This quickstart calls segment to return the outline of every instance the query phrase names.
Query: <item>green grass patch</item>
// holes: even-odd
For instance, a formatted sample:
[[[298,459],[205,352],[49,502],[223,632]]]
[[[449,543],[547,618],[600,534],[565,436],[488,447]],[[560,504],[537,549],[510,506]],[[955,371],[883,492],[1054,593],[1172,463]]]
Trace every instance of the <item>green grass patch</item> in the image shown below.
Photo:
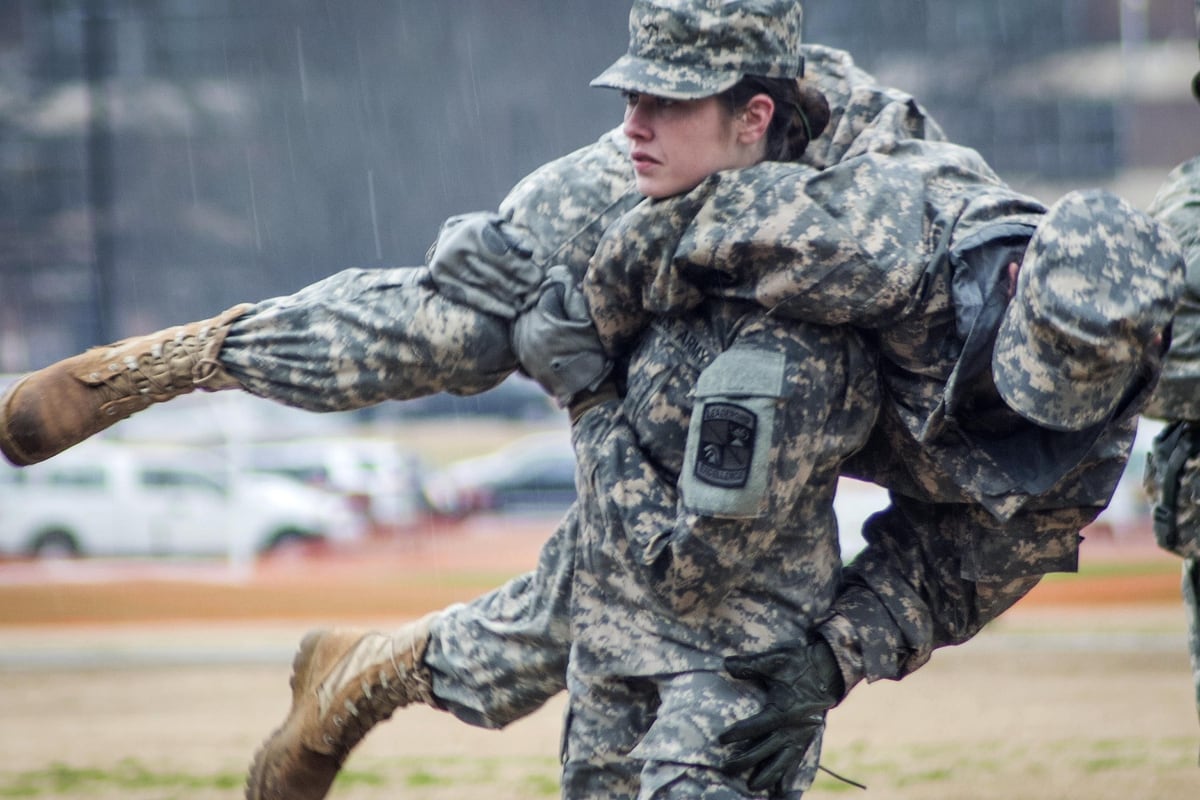
[[[359,769],[343,769],[336,777],[335,782],[339,787],[366,786],[377,787],[384,786],[387,782],[385,776],[379,772]]]
[[[0,797],[16,797],[33,798],[49,795],[85,795],[90,792],[111,789],[130,791],[143,790],[172,790],[191,791],[204,789],[232,790],[242,786],[245,772],[221,772],[210,774],[199,774],[166,770],[154,770],[133,759],[125,759],[111,768],[75,767],[58,761],[40,769],[23,771],[0,777]]]
[[[470,786],[483,788],[501,786],[520,787],[524,796],[556,796],[559,792],[560,765],[556,759],[548,757],[484,757],[480,758],[446,756],[442,757],[402,757],[371,760],[369,768],[372,774],[382,775],[380,785],[400,785],[416,796],[422,790],[435,791],[454,786]]]
[[[404,782],[410,788],[425,788],[433,786],[446,785],[452,782],[448,777],[430,772],[422,768],[418,768],[409,772],[405,777]]]
[[[529,775],[521,781],[521,785],[529,796],[543,796],[548,797],[560,795],[560,781],[557,776],[537,775]]]
[[[902,776],[896,781],[896,785],[902,787],[916,785],[923,785],[943,782],[952,778],[954,774],[954,769],[949,767],[937,768],[919,771],[911,774]]]

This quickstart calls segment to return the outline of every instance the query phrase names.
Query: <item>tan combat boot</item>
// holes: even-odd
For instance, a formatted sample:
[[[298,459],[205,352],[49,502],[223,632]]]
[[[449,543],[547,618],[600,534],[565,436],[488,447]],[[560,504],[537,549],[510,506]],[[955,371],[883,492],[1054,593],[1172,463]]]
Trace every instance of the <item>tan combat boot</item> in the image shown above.
[[[391,634],[346,630],[317,630],[305,636],[292,665],[292,707],[282,726],[263,743],[250,768],[245,793],[246,800],[318,800],[325,797],[345,758],[373,726],[389,718],[395,709],[417,702],[432,704],[430,674],[423,661],[434,613]]]
[[[216,358],[232,323],[251,307],[242,303],[216,317],[97,347],[29,374],[17,382],[0,399],[0,451],[15,466],[27,466],[49,458],[145,408],[200,388],[209,391],[240,387],[224,370]]]

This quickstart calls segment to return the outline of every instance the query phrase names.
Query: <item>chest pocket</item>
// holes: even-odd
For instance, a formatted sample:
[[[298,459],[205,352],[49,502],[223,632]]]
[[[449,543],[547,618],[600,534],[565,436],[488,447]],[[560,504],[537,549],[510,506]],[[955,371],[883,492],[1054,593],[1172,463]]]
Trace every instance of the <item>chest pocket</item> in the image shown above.
[[[786,361],[782,354],[742,347],[731,349],[717,356],[697,379],[696,398],[689,426],[680,486],[684,508],[689,512],[723,518],[756,518],[766,513],[766,499],[776,414],[783,391]]]

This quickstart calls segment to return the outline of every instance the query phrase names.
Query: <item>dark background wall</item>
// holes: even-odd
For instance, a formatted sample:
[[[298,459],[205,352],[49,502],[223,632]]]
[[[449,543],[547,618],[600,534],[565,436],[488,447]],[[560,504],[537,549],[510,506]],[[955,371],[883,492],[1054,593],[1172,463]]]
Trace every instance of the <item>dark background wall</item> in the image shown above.
[[[589,142],[620,120],[621,104],[616,94],[587,88],[587,81],[625,49],[628,4],[604,0],[10,0],[0,5],[0,372],[24,370],[104,340],[208,315],[236,302],[289,292],[345,267],[419,264],[445,216],[494,207],[516,180],[542,162]],[[1081,182],[1105,181],[1131,167],[1159,170],[1200,149],[1199,118],[1186,90],[1196,55],[1191,0],[827,0],[807,3],[807,39],[848,48],[864,66],[921,98],[956,140],[978,147],[1003,175]]]

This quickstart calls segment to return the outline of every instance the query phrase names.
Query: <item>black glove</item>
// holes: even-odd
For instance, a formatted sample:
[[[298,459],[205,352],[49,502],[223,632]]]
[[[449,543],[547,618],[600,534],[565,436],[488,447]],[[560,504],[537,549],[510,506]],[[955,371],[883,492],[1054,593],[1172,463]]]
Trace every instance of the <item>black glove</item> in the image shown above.
[[[748,719],[735,723],[719,736],[721,744],[736,744],[735,752],[722,766],[730,775],[749,772],[748,787],[756,792],[782,788],[823,727],[826,712],[844,697],[844,682],[831,649],[823,639],[816,638],[810,643],[789,646],[750,656],[732,656],[725,659],[725,668],[734,678],[756,682],[765,687],[767,692],[763,710]]]

